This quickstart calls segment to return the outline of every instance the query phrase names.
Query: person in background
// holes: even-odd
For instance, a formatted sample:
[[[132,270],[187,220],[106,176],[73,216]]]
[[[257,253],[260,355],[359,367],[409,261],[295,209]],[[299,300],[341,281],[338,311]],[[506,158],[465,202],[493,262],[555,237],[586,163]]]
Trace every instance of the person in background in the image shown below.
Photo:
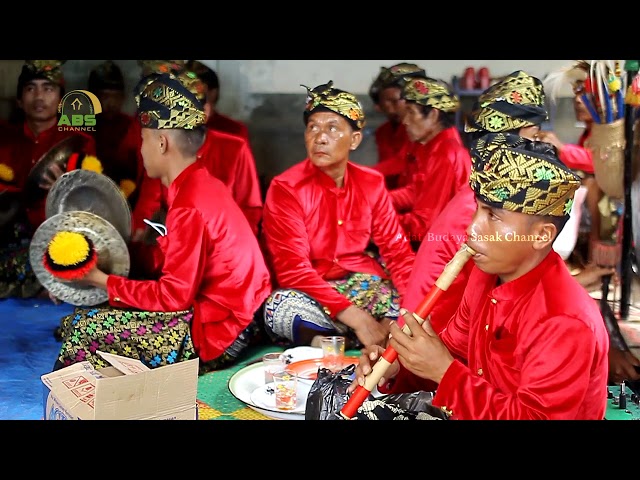
[[[405,104],[403,120],[409,140],[418,144],[414,151],[416,167],[407,185],[390,192],[394,207],[399,214],[400,222],[410,239],[415,250],[419,247],[434,220],[453,196],[467,184],[470,168],[470,160],[469,151],[464,145],[455,124],[454,114],[460,105],[458,98],[445,82],[427,77],[411,77],[404,83],[402,94]]]
[[[339,334],[347,337],[347,348],[386,343],[390,324],[397,318],[400,299],[404,295],[414,256],[403,231],[380,173],[350,161],[349,156],[361,143],[365,117],[361,104],[353,94],[336,88],[331,81],[312,89],[307,88],[308,94],[303,117],[305,125],[304,138],[308,157],[274,178],[266,196],[263,224],[267,258],[272,270],[276,289],[265,302],[265,330],[273,341],[313,346],[317,336]],[[380,260],[368,251],[371,240],[379,248]]]
[[[592,261],[594,247],[600,242],[601,227],[603,219],[598,205],[603,198],[604,193],[596,182],[592,154],[588,144],[594,120],[581,98],[585,91],[585,85],[590,69],[589,63],[585,61],[578,61],[570,66],[551,73],[544,80],[546,90],[550,92],[551,101],[556,100],[558,90],[563,83],[570,83],[574,94],[573,101],[575,119],[584,126],[579,138],[577,144],[563,142],[554,131],[544,130],[539,132],[537,139],[550,143],[555,146],[563,163],[575,171],[582,179],[582,184],[588,188],[585,204],[589,215],[584,217],[589,228],[587,244],[583,256],[586,264]]]
[[[587,92],[590,64],[584,60],[575,62],[569,66],[550,73],[544,80],[546,88],[553,93],[552,100],[556,100],[560,86],[567,83],[571,85],[573,92],[573,104],[576,121],[585,125],[577,144],[563,143],[553,131],[539,131],[537,138],[542,141],[548,142],[555,146],[559,153],[559,158],[570,168],[574,169],[582,179],[582,184],[589,188],[585,202],[588,211],[589,227],[586,254],[582,254],[584,265],[576,277],[589,291],[600,290],[602,283],[602,275],[614,275],[614,269],[600,267],[594,261],[593,256],[594,250],[600,242],[602,236],[606,237],[604,223],[610,223],[614,215],[611,202],[607,202],[606,196],[596,181],[592,155],[588,145],[594,120],[581,97]],[[619,383],[625,381],[640,381],[640,360],[631,352],[621,334],[614,315],[610,307],[605,305],[602,313],[611,341],[609,355],[610,383]]]
[[[234,199],[247,219],[255,236],[259,235],[263,209],[262,195],[252,152],[246,140],[234,135],[213,130],[207,126],[205,141],[198,153],[198,161],[203,164],[212,175],[222,181],[230,190]],[[136,256],[136,276],[149,279],[158,275],[163,259],[157,247],[153,248],[154,242],[145,237],[145,230],[148,234],[152,230],[144,223],[144,219],[155,220],[161,219],[166,211],[167,190],[158,179],[153,179],[144,174],[142,180],[139,196],[132,215],[133,233],[132,249],[141,253]],[[176,73],[182,78],[189,78],[192,82],[198,78],[196,74],[179,66],[173,69],[161,63],[154,66],[156,72],[168,71]],[[209,115],[210,105],[204,102],[206,88],[201,80],[198,84],[201,91],[197,92],[204,104],[205,115]]]
[[[561,258],[551,246],[568,219],[574,194],[580,185],[580,179],[560,161],[553,146],[507,133],[490,133],[475,141],[471,148],[473,162],[470,185],[476,196],[478,207],[467,232],[474,263],[460,306],[445,328],[438,335],[426,320],[421,327],[413,313],[403,311],[403,318],[412,335],[407,335],[395,324],[391,325],[389,345],[398,353],[398,358],[387,370],[377,386],[381,392],[418,391],[425,380],[438,384],[432,403],[452,418],[466,420],[551,419],[603,420],[606,411],[609,338],[597,306],[584,289],[570,274]],[[377,346],[363,350],[350,391],[362,383],[383,350]]]
[[[135,207],[136,191],[138,178],[142,174],[138,160],[139,142],[126,142],[128,133],[135,121],[135,117],[123,111],[125,96],[125,83],[123,74],[119,66],[110,59],[97,65],[90,71],[87,83],[88,90],[97,96],[102,107],[102,113],[96,117],[96,126],[92,134],[96,144],[97,156],[100,160],[104,169],[103,173],[112,179],[121,189],[128,199],[131,206]]]
[[[382,173],[389,189],[393,189],[406,185],[411,175],[410,170],[416,166],[410,161],[416,158],[410,153],[415,144],[409,141],[402,119],[404,107],[404,102],[401,97],[402,89],[406,78],[426,75],[426,71],[413,63],[400,63],[387,68],[382,66],[380,72],[370,87],[369,95],[373,102],[375,110],[384,115],[386,119],[374,132],[378,158],[374,168]]]
[[[206,87],[206,102],[209,106],[207,117],[207,127],[217,131],[239,136],[250,144],[249,130],[246,124],[240,121],[218,111],[217,107],[220,96],[220,85],[219,78],[215,70],[214,70],[198,60],[189,60],[186,64],[187,69],[196,73],[199,77]]]
[[[96,156],[95,141],[86,133],[58,129],[58,107],[65,92],[65,81],[62,67],[64,60],[26,60],[18,79],[16,95],[18,108],[22,113],[22,123],[15,125],[5,125],[1,149],[3,153],[0,159],[0,193],[4,198],[6,212],[14,212],[2,227],[0,251],[0,298],[15,297],[30,298],[44,292],[29,263],[29,246],[32,235],[45,218],[46,193],[63,171],[54,164],[46,173],[37,192],[25,192],[30,171],[42,157],[58,143],[72,136],[80,136],[84,141],[83,154]]]
[[[109,306],[79,309],[73,314],[63,318],[61,324],[63,343],[54,370],[83,359],[100,368],[105,364],[95,353],[97,349],[139,359],[152,368],[198,356],[200,363],[200,374],[227,367],[236,363],[259,336],[260,330],[254,316],[271,290],[270,276],[256,238],[226,186],[210,174],[198,159],[198,153],[207,136],[204,107],[200,99],[201,86],[196,78],[165,73],[143,77],[136,90],[137,118],[141,126],[143,162],[149,178],[159,179],[168,190],[168,210],[166,218],[166,234],[157,239],[165,259],[159,279],[142,281],[106,274],[94,266],[79,281],[108,291]]]

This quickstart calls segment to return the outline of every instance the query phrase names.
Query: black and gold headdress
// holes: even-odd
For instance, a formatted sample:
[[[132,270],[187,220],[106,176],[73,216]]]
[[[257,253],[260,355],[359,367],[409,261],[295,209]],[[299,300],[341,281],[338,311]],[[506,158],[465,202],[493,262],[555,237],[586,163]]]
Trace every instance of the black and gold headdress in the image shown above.
[[[304,121],[306,125],[309,115],[318,110],[330,111],[339,114],[349,121],[353,128],[360,131],[365,125],[365,116],[363,108],[355,95],[333,87],[333,81],[327,82],[329,83],[318,86],[313,89],[302,85],[308,92],[304,114]]]
[[[564,165],[558,158],[556,150],[552,145],[542,142],[534,142],[514,134],[490,133],[473,142],[471,147],[472,167],[469,183],[478,198],[491,206],[511,211],[534,215],[568,216],[571,210],[574,194],[580,185],[580,178]]]
[[[408,78],[403,88],[402,94],[402,98],[408,101],[412,101],[422,105],[438,109],[446,113],[458,111],[460,104],[459,98],[453,93],[448,85],[443,81],[427,77],[416,77],[414,78]]]
[[[545,105],[545,96],[542,82],[538,78],[533,77],[522,71],[518,70],[505,77],[500,81],[487,89],[479,96],[476,107],[465,127],[465,132],[475,132],[481,130],[489,132],[503,132],[540,124],[547,120],[548,114]]]
[[[382,67],[380,72],[372,84],[369,90],[369,95],[376,103],[378,100],[380,90],[393,86],[396,86],[402,88],[407,78],[419,76],[420,77],[426,76],[425,70],[415,64],[409,63],[399,63],[388,68],[386,67]]]
[[[205,117],[203,103],[199,97],[197,85],[197,76],[191,72],[183,72],[184,76],[170,73],[160,74],[153,74],[141,80],[137,88],[135,97],[138,108],[137,113],[142,128],[169,129],[192,129],[205,124]],[[195,78],[191,78],[187,73],[191,73]]]
[[[18,80],[17,89],[17,97],[21,98],[22,94],[22,90],[27,83],[33,80],[44,79],[62,87],[64,87],[65,82],[62,67],[66,60],[26,60],[23,66]]]

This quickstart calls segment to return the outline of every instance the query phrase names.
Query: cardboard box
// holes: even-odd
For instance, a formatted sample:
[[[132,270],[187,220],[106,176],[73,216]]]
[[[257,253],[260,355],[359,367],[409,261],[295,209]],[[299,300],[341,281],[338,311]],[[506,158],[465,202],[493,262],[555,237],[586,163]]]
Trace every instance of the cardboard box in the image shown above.
[[[141,361],[102,352],[97,352],[112,365],[98,370],[86,361],[40,376],[44,386],[44,420],[65,420],[69,419],[92,420],[197,420],[197,389],[199,360],[194,359],[149,370]]]

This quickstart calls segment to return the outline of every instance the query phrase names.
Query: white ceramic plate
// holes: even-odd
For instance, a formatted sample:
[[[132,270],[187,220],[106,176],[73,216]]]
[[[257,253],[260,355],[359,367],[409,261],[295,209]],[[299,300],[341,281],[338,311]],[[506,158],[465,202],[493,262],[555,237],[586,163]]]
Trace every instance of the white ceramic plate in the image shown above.
[[[238,371],[230,378],[228,388],[233,396],[253,409],[270,418],[284,420],[305,420],[304,410],[302,413],[289,413],[275,409],[275,402],[273,409],[266,408],[255,403],[251,398],[254,391],[259,387],[264,387],[264,373],[262,361],[248,366]],[[304,397],[305,405],[308,391]]]
[[[254,390],[250,397],[253,404],[262,409],[271,411],[273,413],[305,414],[306,402],[310,389],[310,385],[305,383],[298,382],[296,395],[297,399],[296,407],[292,410],[288,411],[283,411],[276,408],[275,403],[275,393],[274,384],[271,383],[260,386]]]

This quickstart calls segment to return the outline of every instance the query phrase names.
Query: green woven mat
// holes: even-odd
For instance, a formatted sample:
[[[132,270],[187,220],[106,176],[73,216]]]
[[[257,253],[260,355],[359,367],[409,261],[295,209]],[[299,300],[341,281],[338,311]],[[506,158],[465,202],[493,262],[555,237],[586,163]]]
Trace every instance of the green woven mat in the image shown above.
[[[198,377],[198,392],[197,396],[199,409],[197,417],[201,420],[269,420],[271,419],[250,408],[244,403],[235,398],[231,393],[228,387],[229,381],[235,373],[261,357],[266,353],[287,350],[285,348],[274,345],[260,345],[252,348],[239,364],[231,368],[207,373]],[[359,350],[345,352],[350,356],[359,356]]]

